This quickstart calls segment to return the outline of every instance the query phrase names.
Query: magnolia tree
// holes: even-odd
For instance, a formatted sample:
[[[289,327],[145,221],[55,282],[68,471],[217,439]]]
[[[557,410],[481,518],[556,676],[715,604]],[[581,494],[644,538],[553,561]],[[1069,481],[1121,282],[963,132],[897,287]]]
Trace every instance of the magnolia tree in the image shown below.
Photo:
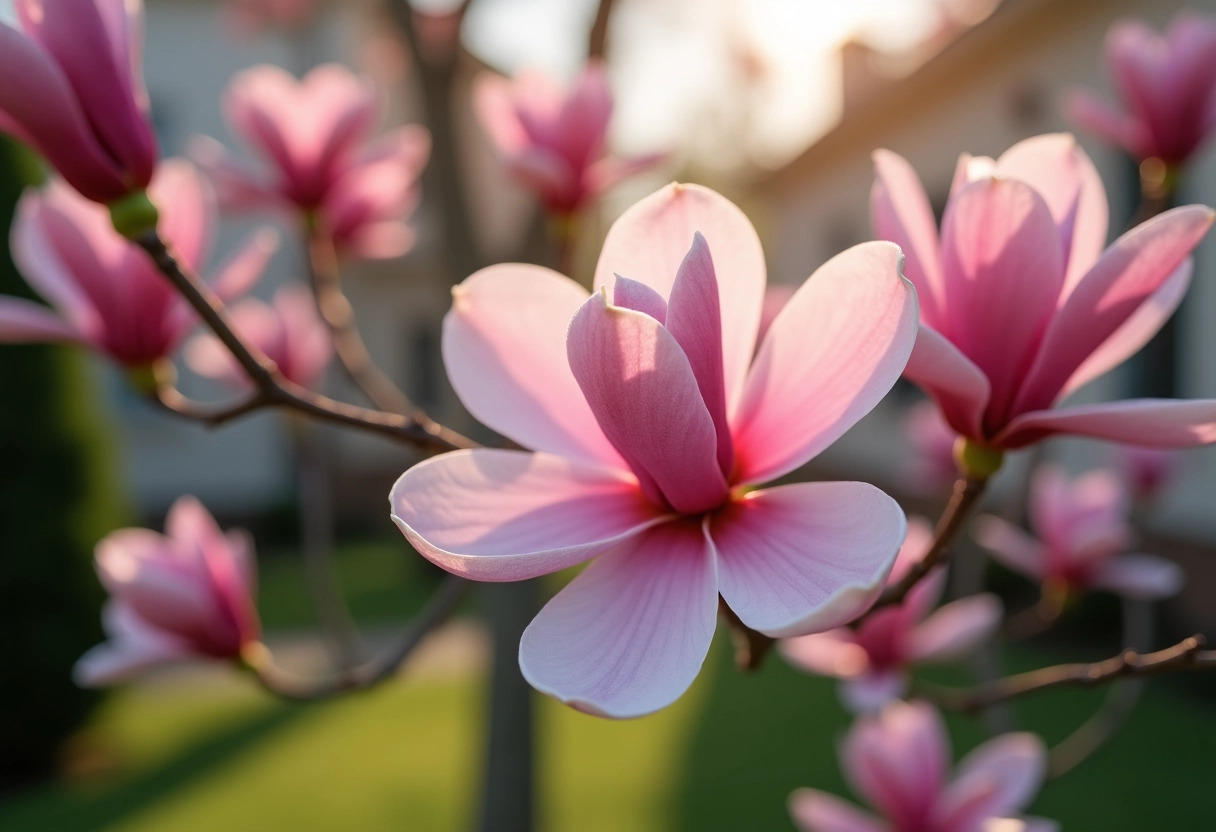
[[[1184,13],[1163,37],[1130,22],[1111,30],[1108,49],[1121,111],[1079,92],[1069,105],[1077,120],[1135,155],[1144,173],[1144,206],[1136,224],[1108,245],[1110,214],[1098,172],[1070,135],[1027,137],[996,159],[961,155],[940,228],[913,167],[894,153],[877,149],[871,202],[874,237],[823,263],[799,288],[768,294],[762,243],[745,215],[723,196],[697,184],[671,184],[634,204],[610,227],[589,285],[546,266],[504,262],[459,275],[441,337],[444,365],[460,401],[503,441],[484,448],[420,412],[370,359],[344,294],[339,270],[354,260],[402,255],[414,241],[408,221],[428,155],[452,183],[454,40],[464,8],[430,19],[397,3],[391,11],[414,50],[433,132],[412,125],[374,136],[379,100],[369,82],[336,65],[319,67],[300,80],[269,66],[235,76],[222,102],[230,127],[258,159],[246,166],[209,138],[194,144],[195,163],[160,159],[140,70],[141,7],[125,0],[17,0],[18,27],[0,26],[0,78],[22,80],[0,84],[0,129],[40,152],[57,176],[21,199],[11,245],[25,277],[50,305],[0,299],[0,340],[74,342],[110,357],[153,402],[178,416],[216,426],[268,407],[402,443],[433,456],[404,472],[388,494],[391,519],[419,554],[450,574],[392,652],[319,679],[286,675],[260,640],[252,539],[220,528],[197,499],[181,497],[160,532],[126,528],[97,543],[97,571],[110,596],[104,620],[109,639],[79,660],[80,684],[108,684],[169,660],[204,658],[246,667],[272,694],[312,700],[366,688],[391,677],[421,639],[449,615],[471,582],[519,582],[586,563],[504,649],[532,687],[584,712],[610,718],[637,718],[671,705],[697,677],[720,620],[734,633],[741,668],[757,667],[770,649],[806,672],[840,679],[843,705],[858,715],[839,752],[846,776],[876,815],[809,788],[790,796],[793,823],[816,832],[963,832],[1054,829],[1051,821],[1019,817],[1046,776],[1063,773],[1103,741],[1091,727],[1052,750],[1031,733],[1001,734],[970,753],[950,776],[951,755],[938,708],[974,712],[1043,689],[1216,666],[1199,635],[1169,646],[1137,643],[1105,662],[1053,666],[960,689],[921,685],[910,671],[1054,626],[1073,597],[1109,591],[1141,604],[1177,593],[1183,576],[1173,563],[1135,551],[1131,512],[1155,498],[1179,450],[1216,442],[1216,401],[1138,400],[1071,406],[1068,395],[1133,356],[1166,323],[1192,281],[1192,254],[1216,216],[1202,205],[1165,209],[1189,158],[1206,142],[1216,101],[1216,24]],[[615,157],[605,147],[613,100],[599,59],[611,3],[601,4],[586,69],[567,90],[536,74],[477,79],[474,105],[507,170],[534,192],[555,237],[554,265],[569,270],[571,235],[604,189],[661,159]],[[1039,604],[1012,614],[980,585],[941,605],[951,556],[1007,455],[1064,434],[1133,445],[1118,465],[1076,478],[1045,464],[1030,481],[1029,527],[984,514],[970,530],[982,547],[1041,588]],[[916,454],[907,463],[921,488],[955,479],[952,498],[937,522],[907,517],[895,499],[865,482],[793,482],[790,478],[879,404],[902,375],[929,395],[908,423]],[[218,209],[272,213],[300,232],[311,280],[279,290],[269,304],[246,297],[279,242],[261,231],[225,265],[207,262]],[[193,370],[230,384],[236,403],[211,407],[178,392],[171,356],[200,327],[183,352]],[[375,408],[331,399],[315,389],[334,355]],[[311,13],[310,3],[238,4],[237,15],[262,25]],[[443,212],[447,244],[469,240],[456,188]],[[486,825],[524,828],[528,806],[516,806]]]

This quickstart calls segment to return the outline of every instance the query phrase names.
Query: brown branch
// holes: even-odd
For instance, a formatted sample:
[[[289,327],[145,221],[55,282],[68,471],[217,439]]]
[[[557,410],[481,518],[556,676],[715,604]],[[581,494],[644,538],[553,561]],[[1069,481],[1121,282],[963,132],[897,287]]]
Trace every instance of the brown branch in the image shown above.
[[[411,416],[416,419],[420,414],[407,397],[373,361],[357,326],[352,306],[341,286],[339,262],[331,237],[325,233],[312,230],[307,239],[309,272],[319,314],[329,330],[338,359],[347,375],[378,409]]]
[[[312,392],[283,378],[274,363],[258,351],[243,342],[233,329],[221,302],[207,286],[180,264],[156,231],[151,231],[139,236],[136,241],[149,255],[158,269],[187,300],[207,325],[231,353],[258,391],[251,398],[234,407],[203,413],[193,406],[186,408],[171,407],[174,411],[210,424],[219,424],[261,407],[280,407],[307,415],[317,420],[362,430],[435,452],[447,451],[476,446],[471,440],[418,413],[415,418],[349,405]],[[184,404],[179,394],[161,397],[162,404]]]
[[[1195,635],[1159,652],[1143,653],[1128,649],[1116,656],[1099,662],[1061,664],[1003,678],[971,688],[953,688],[936,686],[921,690],[942,707],[953,710],[973,711],[1028,694],[1057,687],[1068,686],[1092,687],[1123,678],[1141,678],[1179,670],[1216,669],[1216,650],[1205,650],[1203,635]]]
[[[763,660],[774,643],[774,639],[750,628],[741,621],[736,614],[726,603],[724,599],[719,599],[719,610],[729,625],[735,646],[735,661],[738,668],[744,671],[753,671],[759,668]]]
[[[587,53],[590,60],[601,60],[605,57],[611,18],[616,0],[600,0],[597,6],[596,15],[589,36]]]
[[[356,691],[367,690],[393,677],[402,665],[429,633],[449,618],[459,605],[471,585],[469,581],[450,574],[431,597],[427,605],[410,624],[391,654],[321,680],[303,680],[289,674],[274,664],[272,655],[264,648],[250,652],[244,659],[264,689],[279,697],[295,701],[317,701]]]

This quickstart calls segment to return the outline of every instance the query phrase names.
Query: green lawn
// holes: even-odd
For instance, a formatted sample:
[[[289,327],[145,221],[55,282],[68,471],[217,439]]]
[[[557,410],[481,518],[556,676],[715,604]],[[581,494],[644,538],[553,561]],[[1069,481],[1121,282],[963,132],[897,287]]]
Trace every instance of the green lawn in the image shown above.
[[[301,707],[273,701],[240,679],[208,685],[167,684],[127,688],[110,698],[71,750],[73,774],[60,782],[0,802],[0,828],[9,832],[215,832],[219,830],[290,830],[294,832],[469,829],[474,821],[485,680],[473,675],[406,681],[332,703]],[[803,784],[845,793],[833,752],[846,723],[831,683],[799,675],[772,657],[760,673],[744,676],[733,671],[726,639],[719,639],[704,673],[685,698],[659,715],[620,724],[587,717],[544,699],[540,711],[540,828],[554,832],[645,832],[649,830],[789,830],[784,801],[792,789]],[[1204,829],[1194,809],[1216,770],[1216,717],[1209,703],[1162,679],[1148,689],[1130,729],[1065,779],[1047,786],[1035,811],[1062,821],[1066,830],[1114,832]],[[368,546],[343,551],[343,581],[363,619],[381,621],[422,598],[428,576],[394,548]],[[1017,711],[1020,722],[1057,741],[1084,718],[1102,694],[1094,691],[1061,691],[1026,700]],[[266,618],[281,627],[305,625],[309,618],[297,572],[287,560],[264,562],[262,588]],[[1104,652],[1048,645],[1008,655],[1010,667],[1102,656]],[[958,754],[983,738],[977,723],[963,718],[952,723]]]

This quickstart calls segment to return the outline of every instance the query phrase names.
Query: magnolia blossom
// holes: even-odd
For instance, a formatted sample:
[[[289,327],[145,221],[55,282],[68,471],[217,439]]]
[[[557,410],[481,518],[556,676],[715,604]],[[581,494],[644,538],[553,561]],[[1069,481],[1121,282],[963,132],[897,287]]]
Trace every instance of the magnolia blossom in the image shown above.
[[[849,732],[840,751],[841,764],[853,790],[881,814],[881,818],[862,811],[831,794],[811,789],[799,789],[790,796],[790,810],[797,827],[804,832],[1003,832],[1007,829],[1022,832],[1051,832],[1059,827],[1052,821],[1028,817],[1012,818],[1030,803],[1044,780],[1047,750],[1035,734],[1007,733],[984,743],[962,759],[954,775],[950,777],[951,752],[948,734],[938,713],[926,703],[892,703],[878,715],[859,718]]]
[[[572,280],[539,266],[512,264],[485,268],[457,286],[441,340],[445,364],[455,390],[475,417],[531,452],[490,449],[452,452],[407,470],[390,494],[393,519],[420,553],[446,570],[475,580],[510,581],[532,578],[597,558],[546,605],[522,635],[520,669],[534,687],[582,710],[611,717],[635,717],[664,707],[684,692],[700,670],[715,630],[719,595],[746,626],[777,638],[840,627],[870,606],[887,578],[906,528],[903,513],[891,498],[866,483],[809,482],[755,491],[752,487],[795,470],[832,443],[878,402],[898,379],[916,334],[916,294],[899,273],[900,251],[890,243],[868,243],[848,250],[818,269],[784,307],[752,362],[765,285],[764,257],[754,229],[737,207],[709,189],[674,183],[635,205],[613,225],[603,246],[592,295]]]
[[[791,663],[810,672],[842,679],[841,695],[847,706],[854,711],[876,710],[905,692],[909,665],[948,662],[967,654],[988,639],[999,624],[1002,611],[999,599],[988,593],[960,599],[931,612],[945,590],[946,570],[939,566],[914,585],[902,603],[875,610],[856,626],[784,640],[779,647]],[[928,524],[921,518],[913,518],[888,583],[897,582],[926,554],[934,536]]]
[[[362,257],[381,258],[401,256],[413,245],[413,233],[404,221],[418,202],[417,178],[429,155],[431,137],[425,129],[415,125],[401,127],[373,140],[368,140],[379,116],[379,99],[371,84],[344,67],[332,64],[318,67],[299,80],[276,66],[257,66],[235,76],[224,97],[224,109],[230,129],[263,159],[269,169],[257,171],[227,156],[219,144],[204,138],[195,143],[195,156],[216,181],[224,204],[237,209],[274,209],[304,216],[307,221],[331,236],[338,250]]]
[[[1141,160],[1155,158],[1169,164],[1183,163],[1207,141],[1216,122],[1216,20],[1185,9],[1175,17],[1163,36],[1137,21],[1124,21],[1111,28],[1105,44],[1109,71],[1123,109],[1112,108],[1084,90],[1071,93],[1066,105],[1070,115],[1078,123]]]
[[[0,342],[59,341],[84,344],[129,367],[142,367],[171,354],[198,319],[186,300],[166,281],[143,250],[114,231],[107,210],[82,198],[57,180],[43,190],[28,190],[19,203],[11,237],[13,256],[23,276],[55,309],[18,298],[0,297]],[[193,167],[179,159],[163,163],[148,192],[162,207],[158,231],[170,241],[179,260],[195,272],[203,265],[210,250],[215,219],[214,196]],[[278,244],[273,232],[258,233],[211,281],[213,289],[224,299],[241,295],[258,279]]]
[[[111,684],[154,664],[191,657],[235,659],[259,639],[260,625],[253,599],[256,581],[252,540],[243,532],[222,533],[207,510],[194,497],[183,497],[173,505],[166,520],[166,535],[135,527],[112,532],[96,546],[96,565],[100,579],[111,596],[102,616],[109,641],[88,651],[75,666],[75,677],[81,685],[95,686]]]
[[[244,342],[257,348],[274,362],[285,379],[304,387],[313,387],[318,383],[332,356],[333,348],[329,330],[318,315],[312,293],[302,286],[290,286],[277,289],[269,305],[254,298],[244,299],[230,310],[230,318],[237,333]],[[186,347],[187,363],[196,373],[242,389],[249,385],[249,379],[225,346],[213,335],[205,334],[194,338]]]
[[[589,63],[568,91],[563,91],[548,77],[536,71],[524,71],[511,80],[487,71],[477,78],[473,98],[481,123],[504,158],[512,175],[535,192],[549,212],[560,215],[575,213],[610,186],[661,161],[662,155],[648,155],[624,159],[607,155],[606,140],[614,102],[604,69],[598,62]]]
[[[1039,468],[1032,481],[1030,500],[1030,523],[1036,539],[1010,523],[992,515],[977,519],[974,537],[1006,565],[1051,588],[1072,592],[1102,588],[1130,598],[1153,600],[1168,597],[1180,591],[1184,578],[1177,565],[1150,554],[1126,554],[1133,541],[1133,532],[1128,523],[1129,497],[1121,479],[1111,470],[1098,470],[1070,481],[1061,469],[1047,464]]]
[[[907,276],[918,286],[922,327],[906,374],[935,400],[952,428],[973,443],[999,450],[1021,448],[1051,434],[1076,434],[1155,447],[1184,447],[1216,441],[1216,401],[1143,400],[1056,409],[1058,400],[1126,360],[1152,337],[1175,309],[1191,280],[1190,253],[1207,231],[1216,214],[1205,206],[1188,206],[1166,212],[1129,231],[1103,251],[1109,217],[1105,194],[1093,165],[1069,134],[1039,136],[1017,144],[998,159],[961,157],[939,238],[926,194],[908,163],[888,150],[875,153],[877,177],[871,200],[876,234],[900,244],[905,251]]]
[[[1178,466],[1178,452],[1151,448],[1144,448],[1132,446],[1119,446],[1120,451],[1117,463],[1131,485],[1134,499],[1142,501],[1151,501],[1161,494],[1168,486]]]
[[[7,133],[37,149],[72,187],[89,199],[108,204],[149,186],[159,157],[140,65],[142,3],[137,0],[14,0],[21,32],[0,22],[0,106],[0,133]]]

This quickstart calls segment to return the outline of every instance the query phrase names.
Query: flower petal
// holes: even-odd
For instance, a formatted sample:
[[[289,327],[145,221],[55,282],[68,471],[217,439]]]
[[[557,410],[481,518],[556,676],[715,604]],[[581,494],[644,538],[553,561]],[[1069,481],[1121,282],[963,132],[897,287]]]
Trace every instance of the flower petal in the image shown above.
[[[876,176],[870,197],[871,224],[876,237],[899,244],[905,255],[904,273],[916,287],[923,321],[932,327],[941,327],[946,323],[944,290],[941,272],[941,256],[937,225],[930,202],[914,169],[901,156],[880,148],[872,153]]]
[[[1133,553],[1112,557],[1099,566],[1092,577],[1092,585],[1126,597],[1141,600],[1161,600],[1177,594],[1185,582],[1185,574],[1175,563],[1153,555]]]
[[[550,573],[581,562],[665,519],[644,498],[629,476],[609,468],[540,453],[487,449],[454,452],[432,458],[403,473],[389,494],[392,519],[421,554],[448,571],[481,581],[515,581]]]
[[[826,630],[850,622],[871,605],[882,588],[904,537],[907,520],[896,502],[872,485],[850,482],[797,483],[759,491],[735,501],[710,519],[710,534],[719,553],[720,591],[725,601],[744,624],[767,635],[781,638]]]
[[[278,232],[270,228],[262,228],[250,236],[231,257],[209,280],[214,291],[222,299],[226,301],[241,297],[250,290],[262,276],[268,264],[279,249],[280,239]]]
[[[690,361],[669,330],[645,313],[608,305],[605,289],[589,298],[572,318],[567,338],[567,352],[573,373],[603,432],[639,478],[643,490],[657,505],[668,504],[681,513],[696,513],[721,506],[727,494],[727,483],[717,462],[718,441],[713,420],[703,400]]]
[[[991,395],[991,388],[986,376],[971,360],[941,334],[923,324],[919,328],[915,344],[904,373],[908,379],[919,386],[934,399],[947,423],[958,433],[971,438],[984,437],[983,415]]]
[[[525,678],[539,690],[585,712],[613,718],[632,718],[660,710],[682,695],[698,674],[713,638],[717,612],[716,573],[713,550],[699,522],[686,520],[667,523],[634,535],[601,556],[550,601],[526,629],[520,641],[520,668]]]
[[[779,651],[794,666],[814,674],[842,678],[855,677],[866,671],[869,666],[868,654],[857,642],[853,632],[849,627],[835,629],[781,640],[778,644]]]
[[[940,608],[913,629],[910,635],[909,656],[911,660],[921,662],[945,662],[952,661],[966,654],[986,641],[994,634],[1000,623],[1002,614],[1002,606],[998,597],[988,592],[956,600]]]
[[[978,543],[987,549],[999,562],[1035,581],[1041,580],[1045,575],[1047,567],[1047,555],[1041,543],[1020,528],[998,517],[990,515],[982,515],[976,519],[973,528],[973,536]]]
[[[763,300],[766,270],[760,241],[748,218],[732,203],[712,190],[696,185],[672,184],[633,205],[613,224],[605,240],[595,274],[594,287],[610,286],[615,273],[647,284],[664,297],[668,297],[695,231],[702,233],[711,248],[718,280],[722,326],[724,379],[728,412],[739,396],[754,349]]]
[[[1133,156],[1140,157],[1147,154],[1147,140],[1139,126],[1124,113],[1101,101],[1087,90],[1072,90],[1065,97],[1063,108],[1070,121],[1094,134],[1105,141],[1125,150]]]
[[[666,299],[646,284],[617,275],[613,287],[613,304],[648,314],[660,323],[665,323],[668,308]]]
[[[77,329],[46,307],[25,299],[0,296],[0,342],[9,343],[69,342],[80,343],[86,339]]]
[[[524,447],[625,468],[625,464],[603,434],[572,373],[565,348],[568,323],[589,294],[578,284],[546,268],[519,264],[499,264],[477,272],[453,289],[453,307],[444,319],[442,345],[445,367],[456,393],[475,418]]]
[[[1017,416],[995,441],[999,447],[1011,449],[1021,448],[1054,434],[1079,435],[1153,448],[1185,448],[1216,442],[1216,400],[1139,399],[1098,405],[1035,411]]]
[[[166,662],[190,657],[193,653],[184,643],[146,624],[128,607],[120,602],[109,601],[103,610],[103,623],[109,640],[89,650],[77,662],[73,669],[73,680],[82,687],[98,687],[112,685],[148,667]]]
[[[940,818],[946,828],[969,828],[968,821],[974,823],[987,818],[1016,814],[1031,802],[1042,783],[1046,772],[1047,754],[1042,741],[1031,733],[1012,733],[1002,735],[983,744],[964,757],[959,764],[955,778],[943,791]],[[964,801],[965,805],[951,811],[951,807],[962,795],[973,795],[980,791],[981,784],[991,790],[985,799]]]
[[[795,824],[801,832],[889,832],[888,826],[875,817],[828,793],[803,787],[792,793],[789,800],[789,810]]]
[[[901,697],[907,689],[907,674],[902,670],[884,670],[865,674],[842,681],[839,687],[839,696],[844,707],[851,712],[857,714],[874,713]]]
[[[801,466],[841,436],[882,399],[902,374],[917,335],[917,305],[915,289],[900,274],[902,256],[898,247],[885,241],[858,244],[825,263],[802,285],[778,315],[761,346],[734,418],[737,482],[765,482]]]
[[[842,768],[854,791],[865,798],[898,828],[920,823],[938,797],[950,758],[949,739],[939,714],[928,704],[895,702],[876,716],[859,718],[847,736],[841,750]]]

